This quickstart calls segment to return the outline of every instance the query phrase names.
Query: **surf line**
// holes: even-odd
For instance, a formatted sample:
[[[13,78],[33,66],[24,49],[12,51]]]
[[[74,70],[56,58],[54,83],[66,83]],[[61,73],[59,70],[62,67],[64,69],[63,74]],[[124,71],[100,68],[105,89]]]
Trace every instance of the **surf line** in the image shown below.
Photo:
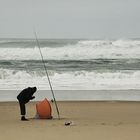
[[[49,76],[47,68],[45,64],[44,58],[43,57],[43,53],[42,55],[40,44],[38,39],[37,36],[36,30],[34,30],[34,33],[37,45],[39,49],[40,54],[44,68],[46,73],[49,84],[53,98],[55,105],[58,117],[58,119],[60,119],[60,115],[58,106],[56,100],[52,86]]]

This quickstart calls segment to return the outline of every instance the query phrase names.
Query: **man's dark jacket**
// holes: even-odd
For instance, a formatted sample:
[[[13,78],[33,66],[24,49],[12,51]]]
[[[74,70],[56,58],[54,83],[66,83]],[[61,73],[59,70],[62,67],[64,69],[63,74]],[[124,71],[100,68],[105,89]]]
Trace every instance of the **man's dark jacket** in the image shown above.
[[[33,95],[36,91],[36,87],[31,88],[33,87],[29,87],[21,91],[19,95],[18,94],[17,99],[20,101],[18,102],[24,103],[28,103],[30,99],[31,100],[35,98]]]

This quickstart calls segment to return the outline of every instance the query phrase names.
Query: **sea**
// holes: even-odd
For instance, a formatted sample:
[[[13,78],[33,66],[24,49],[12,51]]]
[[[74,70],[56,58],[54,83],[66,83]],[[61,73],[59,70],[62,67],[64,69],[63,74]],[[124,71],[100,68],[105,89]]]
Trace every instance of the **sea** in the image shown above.
[[[105,91],[130,90],[140,90],[140,39],[38,39],[43,58],[51,83],[53,90],[78,91],[78,90],[85,91]],[[50,87],[39,50],[39,48],[36,39],[0,39],[0,90],[20,90],[29,86],[35,86],[41,91],[50,90]],[[110,95],[111,97],[114,95]],[[86,92],[85,93],[86,98]]]

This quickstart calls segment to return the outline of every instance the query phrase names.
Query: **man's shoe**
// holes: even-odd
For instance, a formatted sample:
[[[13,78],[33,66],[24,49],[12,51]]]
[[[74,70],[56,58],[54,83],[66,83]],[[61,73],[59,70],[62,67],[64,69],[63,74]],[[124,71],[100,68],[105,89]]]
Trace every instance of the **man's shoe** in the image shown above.
[[[26,119],[23,115],[21,118],[21,121],[28,121],[30,120]]]

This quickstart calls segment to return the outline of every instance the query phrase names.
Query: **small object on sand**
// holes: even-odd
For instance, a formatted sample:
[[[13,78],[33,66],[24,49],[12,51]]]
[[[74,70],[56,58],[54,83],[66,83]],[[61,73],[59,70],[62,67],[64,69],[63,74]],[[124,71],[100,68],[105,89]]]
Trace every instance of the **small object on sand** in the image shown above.
[[[69,122],[65,122],[65,126],[68,126],[72,124],[72,122],[70,120]]]

